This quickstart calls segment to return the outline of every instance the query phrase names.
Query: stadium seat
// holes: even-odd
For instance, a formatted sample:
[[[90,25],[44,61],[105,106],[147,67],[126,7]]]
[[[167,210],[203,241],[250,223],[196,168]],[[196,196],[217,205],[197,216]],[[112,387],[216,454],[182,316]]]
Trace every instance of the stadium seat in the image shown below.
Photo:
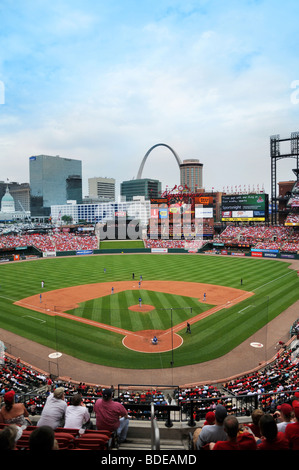
[[[101,435],[96,436],[96,434],[95,434],[91,436],[87,435],[84,435],[80,437],[75,440],[75,449],[86,450],[108,450],[109,448],[109,440],[107,436]]]
[[[107,444],[107,448],[110,449],[113,447],[117,447],[117,440],[113,432],[113,434],[109,431],[105,431],[91,430],[91,432],[87,432],[84,434],[80,436],[80,438],[85,439],[101,439],[106,440]]]
[[[84,435],[90,435],[99,434],[107,436],[109,438],[111,437],[113,433],[111,431],[107,430],[100,430],[86,429]]]
[[[59,448],[59,450],[69,450],[74,448],[75,446],[75,438],[72,434],[65,432],[56,432],[55,430],[55,438],[57,441]]]
[[[56,427],[55,432],[60,433],[66,433],[70,434],[74,437],[77,437],[79,434],[79,429],[73,428]]]

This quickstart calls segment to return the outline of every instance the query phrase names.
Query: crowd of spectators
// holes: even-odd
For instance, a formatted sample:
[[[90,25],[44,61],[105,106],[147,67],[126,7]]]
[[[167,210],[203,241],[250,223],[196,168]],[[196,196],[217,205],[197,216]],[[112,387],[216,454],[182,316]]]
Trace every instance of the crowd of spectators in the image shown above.
[[[172,239],[168,240],[158,239],[145,239],[144,242],[145,248],[159,248],[176,249],[176,248],[188,250],[193,251],[195,251],[202,247],[206,242],[207,241],[199,240],[178,240]]]
[[[203,240],[187,240],[145,238],[144,243],[146,248],[171,248],[196,249],[200,248],[206,243],[210,242],[219,243],[223,243],[227,246],[235,247],[233,246],[247,245],[255,249],[267,249],[285,252],[295,253],[299,251],[299,231],[290,226],[275,226],[261,225],[255,226],[229,225],[218,235],[216,235],[212,238],[206,238]]]
[[[156,248],[180,248],[184,249],[185,247],[185,242],[184,240],[180,240],[164,239],[166,240],[160,239],[146,239],[144,240],[145,248],[151,248],[149,249]]]
[[[239,377],[225,383],[200,385],[186,388],[174,388],[171,392],[155,388],[140,390],[123,389],[115,390],[115,398],[126,407],[129,419],[150,420],[150,414],[149,410],[143,411],[135,405],[147,405],[153,403],[157,405],[166,405],[174,404],[179,405],[182,415],[190,413],[191,403],[194,421],[202,421],[215,413],[219,404],[224,407],[228,415],[248,417],[248,426],[253,428],[253,416],[257,409],[261,416],[266,414],[274,417],[277,423],[282,421],[282,411],[287,409],[286,404],[291,406],[293,397],[298,396],[299,384],[298,350],[299,344],[291,348],[279,343],[275,360],[271,365],[256,372]],[[54,379],[17,360],[11,359],[5,356],[5,360],[0,369],[0,396],[3,406],[8,396],[13,394],[16,403],[23,401],[28,415],[40,419],[47,399],[55,390],[64,390],[64,399],[68,408],[73,405],[73,397],[79,394],[82,396],[82,402],[88,411],[91,418],[94,414],[94,407],[98,398],[102,398],[103,390],[101,386]],[[256,401],[251,401],[249,406],[238,398],[245,396],[255,396]],[[163,420],[167,415],[161,415]],[[294,423],[291,418],[289,422]]]
[[[253,226],[236,226],[232,225],[226,227],[221,234],[214,238],[214,242],[222,242],[229,246],[230,245],[249,244],[252,248],[267,249],[272,249],[289,252],[295,252],[299,251],[299,230],[295,231],[293,227],[285,226],[269,226],[265,225]]]
[[[11,235],[0,235],[0,249],[20,248],[23,247],[32,246],[43,252],[52,252],[56,251],[60,252],[65,251],[91,250],[98,249],[99,244],[96,236],[88,235],[78,235],[66,232],[55,232],[47,234],[33,234]]]

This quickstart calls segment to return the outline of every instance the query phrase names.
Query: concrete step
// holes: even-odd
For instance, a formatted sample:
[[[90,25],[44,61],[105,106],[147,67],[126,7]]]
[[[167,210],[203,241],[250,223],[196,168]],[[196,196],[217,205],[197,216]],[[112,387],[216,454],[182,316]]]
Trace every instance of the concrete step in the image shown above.
[[[151,451],[151,440],[147,438],[133,437],[128,437],[127,441],[118,446],[121,451],[126,450],[140,450]],[[187,442],[179,440],[170,440],[164,439],[160,441],[160,450],[179,450],[177,451],[184,450],[188,450]]]

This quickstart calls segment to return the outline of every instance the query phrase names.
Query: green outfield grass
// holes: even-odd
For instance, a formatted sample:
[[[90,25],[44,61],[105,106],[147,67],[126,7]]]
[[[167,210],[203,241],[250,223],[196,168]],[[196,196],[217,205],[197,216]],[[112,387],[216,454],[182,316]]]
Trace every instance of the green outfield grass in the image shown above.
[[[144,249],[144,242],[141,240],[104,240],[100,242],[100,249],[106,250],[117,249],[133,249],[140,248]]]
[[[52,348],[90,362],[122,368],[154,368],[169,367],[172,352],[149,354],[137,353],[124,348],[121,335],[62,318],[49,316],[13,305],[15,301],[41,292],[41,280],[45,281],[45,290],[52,290],[77,285],[92,283],[131,280],[133,271],[138,280],[141,274],[144,280],[176,280],[207,283],[232,287],[254,292],[253,296],[233,307],[222,310],[192,326],[192,335],[187,335],[184,328],[180,333],[184,340],[183,345],[174,352],[175,357],[174,366],[180,366],[198,363],[217,358],[231,350],[299,299],[299,278],[296,272],[290,269],[288,263],[272,260],[247,258],[219,257],[206,255],[164,254],[122,254],[45,259],[0,265],[0,324],[3,328]],[[133,331],[144,329],[166,329],[170,327],[170,315],[167,309],[173,308],[173,325],[186,320],[190,314],[194,315],[208,307],[195,299],[142,290],[142,302],[154,304],[156,309],[148,314],[137,315],[127,310],[127,306],[138,302],[139,290],[124,292],[85,303],[74,313]],[[242,277],[243,285],[239,285]]]

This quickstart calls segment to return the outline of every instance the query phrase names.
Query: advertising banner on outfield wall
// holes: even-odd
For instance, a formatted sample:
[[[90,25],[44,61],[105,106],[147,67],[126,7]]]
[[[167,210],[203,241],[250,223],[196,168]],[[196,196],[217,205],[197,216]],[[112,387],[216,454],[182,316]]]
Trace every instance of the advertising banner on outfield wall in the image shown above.
[[[258,248],[252,248],[251,251],[254,252],[272,253],[279,253],[279,250],[277,249],[265,249],[261,248],[257,249]]]
[[[260,251],[252,251],[251,254],[252,257],[263,257],[263,253]]]
[[[93,250],[79,250],[81,251],[77,251],[76,254],[77,255],[89,255],[93,254]]]
[[[278,257],[278,253],[270,252],[265,252],[263,255],[264,257],[269,258],[276,258]]]
[[[43,257],[56,257],[56,251],[45,251],[47,252],[43,252]]]
[[[151,248],[151,253],[167,253],[168,251],[168,249],[166,248]]]

